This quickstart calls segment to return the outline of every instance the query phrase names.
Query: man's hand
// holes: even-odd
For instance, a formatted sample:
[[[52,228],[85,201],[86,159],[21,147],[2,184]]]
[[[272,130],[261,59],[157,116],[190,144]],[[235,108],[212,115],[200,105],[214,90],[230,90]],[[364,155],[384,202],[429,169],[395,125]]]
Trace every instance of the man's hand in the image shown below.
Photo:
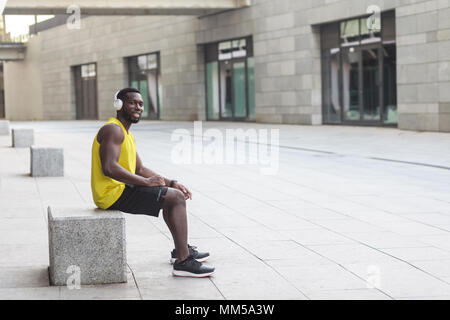
[[[150,187],[160,187],[165,186],[165,181],[163,177],[158,175],[156,175],[149,178],[147,178],[147,186]]]
[[[188,199],[192,200],[192,194],[186,187],[181,184],[177,182],[175,182],[173,186],[173,188],[180,190],[184,195],[185,196],[185,200],[189,200]]]

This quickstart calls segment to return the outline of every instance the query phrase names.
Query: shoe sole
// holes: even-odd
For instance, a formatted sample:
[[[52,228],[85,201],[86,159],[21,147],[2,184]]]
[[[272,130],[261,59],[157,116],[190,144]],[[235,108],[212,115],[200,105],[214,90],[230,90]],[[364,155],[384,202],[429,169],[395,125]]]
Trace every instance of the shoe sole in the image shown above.
[[[188,277],[199,278],[210,277],[216,271],[208,272],[210,273],[197,274],[185,271],[173,270],[173,276],[178,277]]]
[[[209,256],[204,258],[198,259],[194,259],[199,262],[204,262],[208,260]],[[171,258],[170,260],[170,264],[172,264],[173,265],[177,259],[175,258]]]

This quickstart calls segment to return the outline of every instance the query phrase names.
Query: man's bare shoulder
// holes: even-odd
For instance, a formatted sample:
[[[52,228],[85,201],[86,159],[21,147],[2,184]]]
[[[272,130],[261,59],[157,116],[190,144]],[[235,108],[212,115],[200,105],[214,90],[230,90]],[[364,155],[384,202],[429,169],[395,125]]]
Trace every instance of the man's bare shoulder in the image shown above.
[[[99,131],[97,136],[97,140],[100,144],[104,141],[113,141],[117,143],[122,143],[124,139],[124,135],[123,131],[120,126],[116,125],[118,124],[111,123],[102,127]]]

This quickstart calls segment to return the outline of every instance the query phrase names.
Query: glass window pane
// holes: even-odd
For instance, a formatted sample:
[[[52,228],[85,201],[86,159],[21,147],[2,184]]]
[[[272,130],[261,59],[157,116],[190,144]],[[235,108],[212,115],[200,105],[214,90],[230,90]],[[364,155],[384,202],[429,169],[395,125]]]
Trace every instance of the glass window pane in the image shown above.
[[[144,101],[144,111],[142,117],[145,119],[149,119],[154,120],[159,119],[160,107],[161,86],[159,64],[159,53],[153,53],[151,54],[147,54],[135,57],[128,58],[129,70],[129,82],[131,86],[140,90]]]
[[[88,76],[91,77],[95,77],[96,75],[95,64],[91,64],[89,65],[88,66]]]
[[[247,117],[247,111],[246,104],[247,106],[246,87],[246,77],[245,62],[233,62],[233,85],[234,109],[234,113],[235,117],[242,118]]]
[[[82,65],[81,68],[81,76],[84,78],[88,77],[88,69],[87,65]]]
[[[148,103],[148,111],[152,119],[157,118],[158,112],[158,77],[157,70],[151,70],[147,72],[148,98],[149,96]]]
[[[148,89],[148,84],[146,80],[143,80],[139,82],[139,90],[143,99],[144,103],[144,110],[142,114],[142,118],[148,118],[149,114],[149,108]]]
[[[340,123],[341,121],[340,85],[340,48],[335,48],[333,49],[327,49],[322,52],[322,76],[323,98],[323,107],[324,123]]]
[[[158,101],[157,99],[158,107],[158,117],[160,118],[162,113],[163,103],[163,90],[161,77],[161,73],[159,71],[158,73]]]
[[[232,95],[232,86],[233,84],[231,67],[232,63],[228,61],[224,61],[220,63],[220,87],[221,109],[221,118],[231,118],[233,114],[232,113],[233,98]]]
[[[233,58],[239,58],[244,57],[247,55],[246,44],[246,40],[244,39],[243,39],[236,41],[237,43],[237,47],[235,47],[232,56],[233,54]]]
[[[254,72],[255,62],[254,58],[249,58],[247,59],[248,79],[248,92],[249,114],[249,120],[256,120],[255,109],[255,95]]]
[[[151,54],[147,56],[147,69],[151,70],[153,69],[157,69],[158,67],[158,62],[157,55],[155,54]]]
[[[373,19],[369,17],[370,18],[363,18],[360,20],[361,28],[361,44],[367,44],[371,43],[380,42],[381,40],[381,30],[376,28],[380,28],[379,22],[376,23],[379,25],[372,25],[370,20],[367,19]],[[369,25],[371,28],[375,28],[373,29],[369,29]]]
[[[346,120],[360,120],[359,97],[359,51],[352,47],[343,49],[342,56],[342,82],[343,92],[342,90],[343,108],[344,116]]]
[[[218,62],[211,62],[207,64],[207,120],[218,120],[219,118],[220,107],[219,98],[219,79],[218,66]]]
[[[397,94],[396,71],[396,47],[394,43],[390,45],[384,46],[384,58],[383,81],[383,94],[384,102],[383,117],[384,123],[389,124],[398,124],[397,99]]]
[[[138,56],[137,58],[138,66],[140,70],[146,70],[147,68],[147,56],[145,55],[141,56]]]
[[[362,58],[363,102],[363,120],[380,120],[381,118],[379,77],[380,73],[379,66],[379,50],[374,48],[375,49],[368,49],[362,50],[361,54]]]
[[[342,46],[350,46],[359,44],[359,19],[353,19],[355,20],[350,20],[342,22],[341,23],[341,40]]]
[[[232,58],[232,43],[230,42],[223,42],[219,44],[219,60],[228,60]]]

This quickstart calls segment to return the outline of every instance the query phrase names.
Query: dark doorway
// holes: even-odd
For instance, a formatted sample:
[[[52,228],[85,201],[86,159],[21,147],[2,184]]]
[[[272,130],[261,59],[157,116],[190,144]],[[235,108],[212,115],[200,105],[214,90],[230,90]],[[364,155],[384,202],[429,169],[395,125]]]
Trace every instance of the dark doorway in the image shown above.
[[[207,120],[213,120],[236,121],[255,121],[254,66],[253,49],[251,37],[241,39],[225,41],[206,45],[206,82],[207,104]]]
[[[3,67],[3,63],[0,63],[0,119],[4,119],[5,117],[5,107],[4,90],[4,82]]]
[[[390,125],[398,124],[397,115],[396,56],[395,25],[395,11],[389,11],[381,14],[381,29],[369,29],[366,17],[359,18],[328,24],[321,27],[322,63],[323,118],[325,124],[333,124]]]
[[[76,119],[81,120],[94,120],[98,119],[97,92],[96,63],[91,64],[87,64],[73,67],[74,78],[75,82],[75,89],[76,111]]]

